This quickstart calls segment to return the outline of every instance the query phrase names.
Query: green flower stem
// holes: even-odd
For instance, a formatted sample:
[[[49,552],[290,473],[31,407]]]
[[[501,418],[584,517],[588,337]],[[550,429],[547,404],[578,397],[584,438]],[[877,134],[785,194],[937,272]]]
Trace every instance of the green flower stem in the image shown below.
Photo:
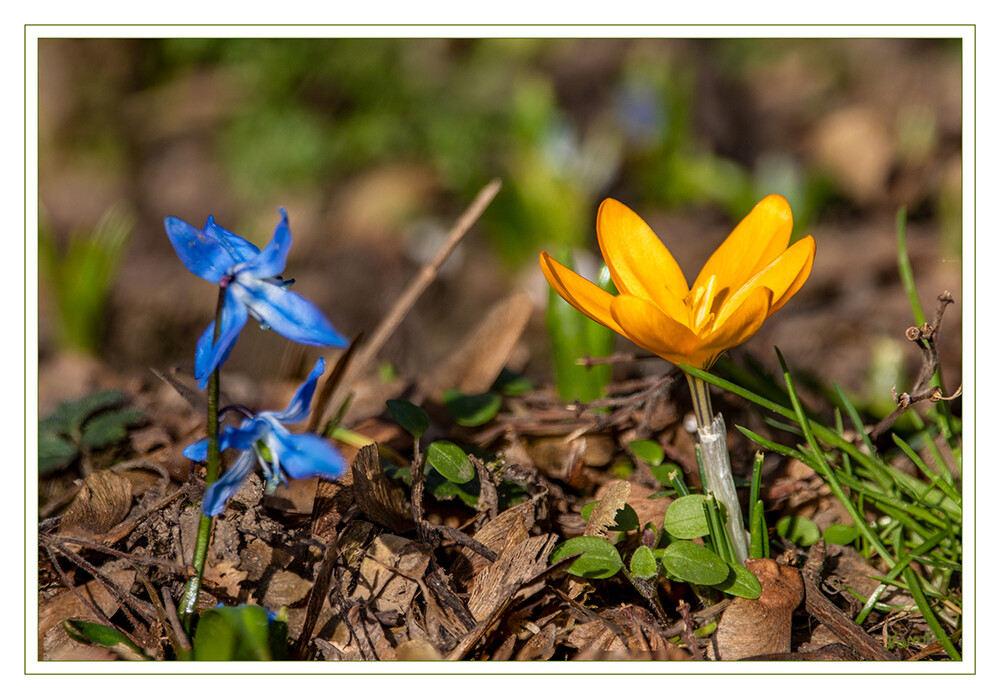
[[[197,603],[205,567],[214,518],[201,514],[192,562],[196,572],[188,581],[179,608],[179,615],[188,632],[192,631],[193,622],[197,612]],[[209,375],[208,390],[207,427],[208,446],[207,453],[206,488],[218,479],[221,463],[219,440],[219,368]],[[225,288],[220,288],[217,306],[213,343],[218,340],[221,316],[225,295]]]
[[[722,506],[726,514],[725,525],[733,546],[736,559],[741,565],[748,557],[748,549],[747,536],[743,526],[742,513],[733,478],[726,440],[726,429],[721,414],[713,417],[708,383],[685,372],[691,392],[694,409],[698,423],[698,436],[701,448],[707,490],[713,494],[718,504]]]

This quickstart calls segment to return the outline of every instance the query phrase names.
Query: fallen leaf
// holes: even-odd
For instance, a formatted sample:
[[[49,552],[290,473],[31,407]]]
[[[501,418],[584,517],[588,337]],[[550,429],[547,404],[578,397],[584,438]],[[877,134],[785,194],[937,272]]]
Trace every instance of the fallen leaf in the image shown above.
[[[761,655],[791,652],[791,625],[792,611],[803,601],[804,589],[800,571],[796,568],[779,564],[771,559],[747,559],[746,566],[761,583],[762,591],[759,599],[735,598],[723,613],[715,639],[716,658],[722,660],[735,660]]]

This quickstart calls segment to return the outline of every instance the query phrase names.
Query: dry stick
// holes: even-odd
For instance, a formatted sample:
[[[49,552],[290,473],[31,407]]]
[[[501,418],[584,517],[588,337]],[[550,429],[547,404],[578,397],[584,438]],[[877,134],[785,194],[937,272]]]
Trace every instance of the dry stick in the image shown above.
[[[830,601],[820,590],[821,576],[826,551],[824,542],[821,540],[811,547],[807,561],[803,568],[802,573],[805,591],[805,606],[808,613],[819,621],[866,660],[885,661],[898,660],[869,635],[842,610]]]
[[[356,361],[349,365],[337,389],[330,398],[329,405],[318,404],[316,410],[325,417],[330,405],[339,405],[344,399],[354,379],[364,372],[388,339],[395,331],[414,304],[436,277],[438,271],[458,244],[497,194],[501,186],[500,179],[495,179],[484,187],[454,225],[443,244],[438,249],[433,259],[420,270],[372,334],[371,338],[358,353]]]
[[[910,393],[902,393],[897,396],[893,388],[893,397],[897,404],[897,408],[878,423],[868,434],[869,438],[874,439],[891,427],[902,413],[914,404],[924,400],[935,402],[939,400],[952,400],[961,394],[961,387],[951,396],[945,395],[943,387],[944,383],[939,371],[940,366],[936,342],[945,309],[954,302],[950,292],[946,291],[938,296],[939,303],[933,324],[924,323],[921,327],[909,327],[904,335],[919,347],[923,355],[921,368]],[[940,386],[928,387],[928,383],[938,373]]]

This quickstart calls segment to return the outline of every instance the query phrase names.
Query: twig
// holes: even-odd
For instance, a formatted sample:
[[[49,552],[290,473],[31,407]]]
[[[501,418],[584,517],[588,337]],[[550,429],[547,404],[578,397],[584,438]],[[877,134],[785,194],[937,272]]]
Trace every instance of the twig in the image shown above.
[[[694,622],[690,610],[689,604],[685,601],[681,600],[677,607],[677,611],[681,616],[683,624],[683,629],[681,634],[694,660],[703,660],[705,659],[694,634]]]
[[[925,323],[919,327],[913,326],[906,330],[906,337],[920,348],[923,358],[921,367],[912,389],[909,393],[896,394],[895,388],[892,389],[893,400],[897,403],[897,408],[879,422],[869,433],[869,438],[874,439],[890,427],[903,412],[913,405],[924,400],[935,402],[942,400],[952,400],[960,395],[962,390],[960,386],[952,396],[946,396],[943,387],[943,380],[939,374],[940,364],[936,343],[945,308],[954,302],[950,292],[945,291],[938,297],[939,303],[933,324]],[[927,386],[937,373],[940,386],[931,387]]]
[[[485,186],[459,218],[434,256],[417,274],[373,332],[370,339],[358,352],[356,361],[348,366],[340,383],[330,398],[330,405],[339,405],[343,401],[353,381],[365,371],[421,295],[435,279],[438,271],[458,244],[497,194],[501,186],[500,179],[495,179]],[[326,416],[329,405],[317,405],[317,413]]]
[[[872,638],[844,612],[823,595],[819,587],[825,555],[825,543],[821,540],[811,547],[808,559],[802,571],[805,591],[805,604],[807,612],[819,621],[866,660],[893,661],[897,659]]]

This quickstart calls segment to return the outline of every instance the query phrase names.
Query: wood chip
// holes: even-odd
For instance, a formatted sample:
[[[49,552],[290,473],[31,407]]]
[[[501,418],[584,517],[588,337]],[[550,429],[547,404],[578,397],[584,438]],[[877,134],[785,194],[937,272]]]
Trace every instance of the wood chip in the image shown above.
[[[409,501],[402,487],[390,481],[382,469],[377,446],[373,444],[361,449],[352,466],[355,501],[368,518],[397,533],[402,533],[415,528]]]

